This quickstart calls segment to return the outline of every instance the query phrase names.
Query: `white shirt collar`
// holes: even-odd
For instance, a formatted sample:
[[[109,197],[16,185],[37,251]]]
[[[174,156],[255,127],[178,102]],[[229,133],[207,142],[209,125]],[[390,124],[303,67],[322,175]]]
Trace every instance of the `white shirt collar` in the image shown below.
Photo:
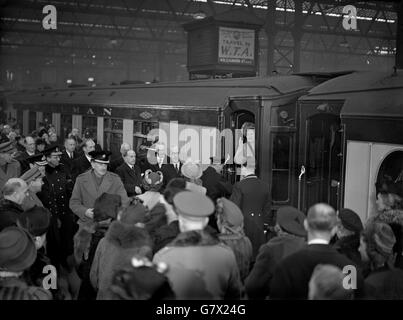
[[[85,156],[90,163],[91,161],[91,157],[90,157],[85,154]]]
[[[30,157],[31,156],[35,155],[35,152],[31,152],[27,151],[27,153]]]
[[[308,240],[308,245],[315,244],[323,244],[328,245],[329,243],[329,241],[322,239],[313,239],[309,241]]]

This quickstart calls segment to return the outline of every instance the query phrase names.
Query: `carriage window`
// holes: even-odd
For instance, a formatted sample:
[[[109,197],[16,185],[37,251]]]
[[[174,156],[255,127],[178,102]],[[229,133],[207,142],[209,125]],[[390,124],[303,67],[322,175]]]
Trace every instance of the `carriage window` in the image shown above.
[[[104,118],[104,144],[106,149],[112,152],[113,156],[118,156],[120,152],[120,147],[123,141],[123,119],[108,118]]]
[[[37,129],[36,122],[36,112],[34,111],[29,111],[29,132],[32,132]]]
[[[97,135],[97,117],[82,116],[82,125],[83,137],[87,137],[86,136],[95,138]]]
[[[273,154],[272,171],[272,197],[273,201],[280,202],[285,202],[289,200],[290,186],[291,149],[292,145],[292,138],[291,134],[287,133],[282,133],[272,132],[272,150]]]
[[[403,183],[403,151],[396,151],[389,154],[383,161],[379,169],[376,185],[376,192],[389,190],[391,188],[403,195],[402,189]]]
[[[280,106],[272,107],[271,110],[271,117],[270,115],[271,122],[271,126],[278,126],[295,127],[295,105],[291,104],[292,105]]]
[[[64,138],[68,136],[72,129],[72,114],[61,114],[61,134]],[[51,114],[44,115],[44,120],[49,119],[49,123],[51,123],[52,119],[52,114],[50,113]]]
[[[151,130],[159,127],[159,126],[158,122],[145,122],[139,121],[134,123],[133,147],[134,150],[139,150],[139,147],[144,144],[147,144],[147,135]]]

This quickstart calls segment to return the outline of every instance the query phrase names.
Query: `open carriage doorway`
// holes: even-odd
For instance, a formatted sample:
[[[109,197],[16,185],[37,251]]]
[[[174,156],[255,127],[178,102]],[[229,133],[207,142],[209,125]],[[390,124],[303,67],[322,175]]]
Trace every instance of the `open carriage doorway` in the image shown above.
[[[342,145],[341,140],[340,119],[338,115],[330,114],[316,114],[309,118],[307,122],[306,158],[305,161],[306,171],[305,188],[305,202],[303,208],[306,210],[311,206],[319,202],[324,202],[329,204],[336,209],[339,209],[339,202],[341,174],[341,151]]]
[[[255,116],[252,112],[245,110],[237,110],[229,115],[232,133],[233,147],[232,162],[226,166],[226,179],[232,183],[235,183],[240,180],[243,174],[242,168],[248,166],[253,166],[256,170],[256,149],[255,147],[256,143]],[[237,156],[237,151],[239,156],[242,152],[244,149],[243,156],[250,155],[243,160],[242,157]],[[241,140],[243,144],[240,144]]]

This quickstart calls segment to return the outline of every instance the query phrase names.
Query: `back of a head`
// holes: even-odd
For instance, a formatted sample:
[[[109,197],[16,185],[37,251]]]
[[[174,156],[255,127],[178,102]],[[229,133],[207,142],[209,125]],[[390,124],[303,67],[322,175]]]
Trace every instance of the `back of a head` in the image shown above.
[[[307,222],[310,230],[316,232],[331,232],[333,228],[337,225],[337,216],[335,211],[330,205],[323,203],[319,203],[312,206],[308,211],[307,218]]]
[[[95,200],[94,207],[94,221],[101,221],[106,220],[110,218],[116,219],[119,209],[121,206],[121,199],[120,195],[104,193]]]
[[[23,212],[18,218],[18,223],[21,227],[26,229],[33,237],[40,236],[46,233],[50,225],[51,214],[50,214],[49,210],[43,207],[35,206]]]
[[[4,196],[9,196],[21,188],[26,187],[28,187],[27,186],[26,182],[22,179],[18,178],[10,178],[5,184],[2,190],[2,192]]]
[[[311,279],[309,283],[309,300],[349,300],[353,299],[353,290],[344,288],[343,285],[344,274],[338,267],[331,265],[317,265],[314,270],[312,274]]]
[[[168,184],[164,191],[164,198],[169,204],[173,205],[173,199],[176,194],[186,189],[186,182],[184,179],[180,178],[173,178]]]

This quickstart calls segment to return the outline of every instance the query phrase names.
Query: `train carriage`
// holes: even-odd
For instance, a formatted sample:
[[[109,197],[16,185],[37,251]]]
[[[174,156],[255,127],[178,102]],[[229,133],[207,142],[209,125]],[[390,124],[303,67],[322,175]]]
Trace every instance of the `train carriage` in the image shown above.
[[[357,72],[332,79],[315,87],[298,101],[299,125],[299,136],[302,142],[299,146],[299,167],[305,166],[306,171],[301,182],[301,207],[305,210],[311,205],[319,201],[328,202],[336,208],[347,207],[356,211],[364,221],[376,211],[377,186],[386,176],[394,183],[401,182],[403,166],[403,71],[391,72]]]
[[[8,98],[10,116],[17,118],[22,125],[24,135],[37,128],[39,123],[47,120],[55,125],[60,136],[65,136],[73,128],[77,128],[82,132],[91,130],[101,146],[117,154],[121,143],[128,142],[136,148],[147,140],[147,134],[153,129],[163,130],[168,136],[168,146],[176,144],[170,128],[170,121],[178,121],[179,132],[184,128],[193,130],[201,136],[202,129],[216,128],[221,135],[225,127],[232,132],[242,127],[245,122],[252,122],[255,126],[256,137],[255,154],[258,174],[270,184],[273,200],[273,209],[285,204],[295,204],[296,178],[296,155],[298,139],[296,102],[299,97],[318,84],[341,74],[337,73],[331,74],[323,73],[272,77],[268,78],[246,78],[191,81],[186,82],[115,86],[54,89],[18,92]],[[227,177],[234,182],[237,178],[235,165],[228,166]],[[212,156],[220,147],[220,137],[214,137]],[[234,150],[238,139],[233,135],[232,139]],[[203,143],[199,142],[200,156],[206,156],[201,151]],[[185,144],[187,140],[180,140],[179,147]]]

